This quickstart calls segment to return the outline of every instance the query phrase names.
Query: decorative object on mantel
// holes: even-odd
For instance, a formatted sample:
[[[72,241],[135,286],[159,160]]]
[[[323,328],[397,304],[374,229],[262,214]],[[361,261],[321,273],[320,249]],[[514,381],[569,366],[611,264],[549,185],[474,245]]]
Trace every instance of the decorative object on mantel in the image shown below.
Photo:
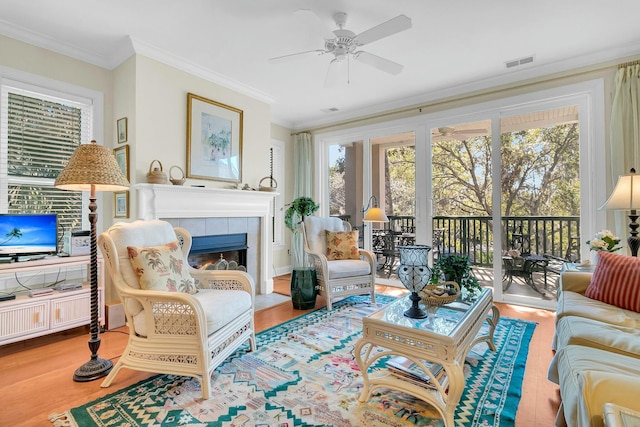
[[[150,165],[148,173],[146,174],[147,182],[154,184],[167,184],[167,176],[165,172],[163,172],[163,166],[159,160],[153,160]],[[153,167],[156,162],[160,167]]]
[[[264,191],[273,192],[277,190],[277,181],[272,177],[267,176],[263,178],[262,178],[260,182],[259,183],[259,189],[260,191]],[[264,180],[270,180],[270,186],[263,186],[262,184]]]
[[[270,148],[270,175],[261,179],[259,183],[259,190],[262,191],[267,191],[272,192],[276,191],[278,185],[276,180],[274,179],[273,174],[273,148]],[[267,180],[268,178],[269,182],[269,186],[264,186],[262,185],[263,181]]]
[[[177,185],[179,186],[183,185],[186,180],[185,177],[184,172],[179,166],[173,165],[175,166],[171,166],[169,173],[169,180],[173,185]],[[174,178],[172,172],[174,168],[177,168],[180,172],[180,178]]]
[[[76,191],[90,191],[89,202],[90,242],[90,305],[91,315],[89,348],[92,354],[90,360],[76,370],[73,379],[79,382],[91,381],[107,375],[113,367],[112,361],[98,358],[98,350],[100,346],[99,329],[98,273],[96,228],[97,214],[96,191],[113,191],[128,190],[129,183],[122,173],[111,150],[103,146],[97,145],[95,139],[89,144],[83,144],[79,145],[66,166],[55,181],[54,186],[61,189]]]
[[[241,182],[243,126],[243,111],[239,109],[210,100],[188,92],[187,117],[187,177],[194,178],[235,182]]]

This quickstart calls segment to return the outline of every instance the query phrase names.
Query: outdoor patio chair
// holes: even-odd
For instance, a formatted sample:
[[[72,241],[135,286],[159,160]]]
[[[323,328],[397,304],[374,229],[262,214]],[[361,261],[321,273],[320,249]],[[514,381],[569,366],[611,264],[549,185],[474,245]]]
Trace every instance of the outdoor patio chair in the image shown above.
[[[319,294],[325,297],[327,310],[331,310],[333,301],[337,299],[349,296],[370,293],[371,301],[375,303],[375,292],[376,258],[372,252],[358,248],[357,245],[336,256],[337,251],[328,254],[327,247],[331,249],[332,244],[328,242],[328,232],[351,232],[351,225],[337,218],[325,218],[309,216],[304,219],[302,226],[305,253],[309,256],[313,266],[316,270],[319,286]]]
[[[254,329],[254,281],[247,273],[239,271],[217,270],[199,270],[189,266],[187,258],[192,242],[191,235],[185,230],[162,220],[138,221],[130,223],[116,223],[98,237],[98,244],[106,262],[106,266],[123,306],[129,331],[129,341],[121,357],[101,385],[108,388],[122,367],[135,370],[195,377],[200,381],[204,400],[210,397],[210,377],[215,368],[247,341],[252,351],[256,349]]]

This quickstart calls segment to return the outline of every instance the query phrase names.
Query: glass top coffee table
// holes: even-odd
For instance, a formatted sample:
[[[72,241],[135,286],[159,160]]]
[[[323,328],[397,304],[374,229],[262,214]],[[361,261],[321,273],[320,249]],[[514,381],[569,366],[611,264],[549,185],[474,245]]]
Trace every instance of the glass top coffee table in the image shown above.
[[[443,306],[424,306],[429,316],[423,319],[408,318],[403,314],[412,304],[407,295],[363,319],[363,336],[355,345],[355,357],[363,375],[364,385],[359,401],[366,402],[374,390],[380,388],[389,388],[408,393],[433,405],[442,415],[446,426],[454,427],[454,413],[465,386],[463,368],[466,355],[478,343],[486,341],[491,350],[495,351],[493,335],[500,316],[499,310],[493,303],[492,292],[485,288],[480,294],[469,300],[463,301],[459,299]],[[406,375],[396,369],[387,369],[382,372],[370,372],[372,367],[376,366],[381,359],[390,357],[398,360],[395,356],[400,356],[412,368],[420,367],[421,381],[410,375]],[[477,336],[485,319],[489,325],[488,334]],[[437,372],[438,364],[443,368],[442,373]]]

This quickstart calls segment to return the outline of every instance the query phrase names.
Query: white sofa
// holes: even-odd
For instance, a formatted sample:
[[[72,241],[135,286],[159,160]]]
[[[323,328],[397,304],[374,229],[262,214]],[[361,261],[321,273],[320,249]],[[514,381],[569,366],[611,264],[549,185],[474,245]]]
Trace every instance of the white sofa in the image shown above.
[[[584,296],[593,274],[586,272],[566,271],[561,274],[553,346],[556,352],[549,368],[548,379],[559,385],[562,402],[556,420],[556,426],[584,427],[604,425],[602,414],[604,404],[609,402],[640,411],[640,313],[621,308]]]

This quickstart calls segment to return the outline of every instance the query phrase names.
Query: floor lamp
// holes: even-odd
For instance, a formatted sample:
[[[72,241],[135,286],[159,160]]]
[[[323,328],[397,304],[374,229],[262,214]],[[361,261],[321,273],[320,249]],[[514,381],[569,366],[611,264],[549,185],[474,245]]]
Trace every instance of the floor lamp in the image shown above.
[[[83,382],[91,381],[107,375],[113,367],[113,363],[109,360],[98,358],[98,350],[100,346],[99,329],[99,314],[97,260],[97,241],[96,228],[97,216],[96,191],[114,191],[125,190],[129,188],[129,183],[122,173],[111,150],[103,146],[98,145],[94,139],[90,144],[80,144],[66,166],[55,181],[54,187],[66,190],[81,191],[90,191],[89,215],[90,229],[90,293],[91,315],[89,348],[91,352],[90,360],[77,369],[73,377],[74,381]]]
[[[630,230],[630,235],[627,240],[632,256],[636,258],[640,247],[640,239],[638,229],[639,225],[636,221],[638,217],[636,209],[640,209],[640,175],[637,175],[633,167],[628,174],[620,176],[614,189],[608,200],[598,209],[603,210],[621,210],[630,211],[629,216],[630,222],[629,226]]]
[[[363,207],[362,211],[363,217],[363,222],[389,222],[389,219],[379,206],[377,199],[373,194],[369,199],[366,207]]]
[[[371,222],[389,222],[388,218],[384,212],[380,207],[376,197],[373,194],[369,199],[366,207],[363,206],[362,211],[363,220],[362,231],[362,237],[364,243],[364,238],[366,223]]]

